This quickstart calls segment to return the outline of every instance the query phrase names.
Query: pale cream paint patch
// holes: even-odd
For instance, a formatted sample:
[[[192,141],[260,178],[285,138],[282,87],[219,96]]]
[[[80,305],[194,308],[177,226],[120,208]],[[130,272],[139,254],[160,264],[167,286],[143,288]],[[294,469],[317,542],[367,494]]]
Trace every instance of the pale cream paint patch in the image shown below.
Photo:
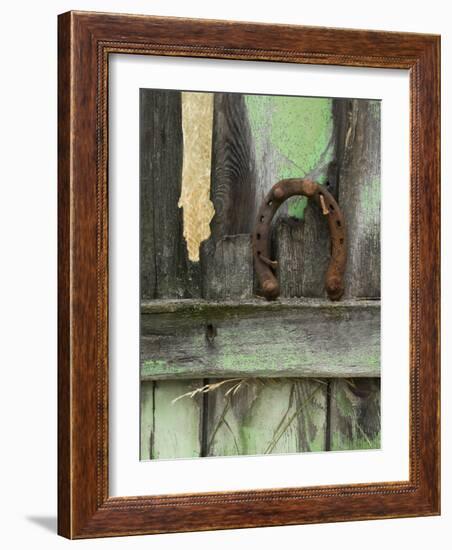
[[[199,261],[199,249],[201,242],[210,236],[210,222],[214,214],[214,208],[210,198],[211,161],[213,115],[213,107],[214,93],[206,93],[182,92],[182,103],[183,153],[182,185],[181,194],[178,206],[183,208],[183,233],[187,243],[189,259],[193,261]]]

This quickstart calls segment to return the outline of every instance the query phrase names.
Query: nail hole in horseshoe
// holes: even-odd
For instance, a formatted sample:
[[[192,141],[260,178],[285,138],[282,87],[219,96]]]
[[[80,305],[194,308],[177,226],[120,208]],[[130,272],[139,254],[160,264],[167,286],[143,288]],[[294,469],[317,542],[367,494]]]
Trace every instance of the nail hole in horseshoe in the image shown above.
[[[271,206],[273,203],[272,199],[271,201],[270,199],[267,203],[268,206]]]
[[[329,208],[331,212],[335,212],[333,211],[335,210],[333,205],[331,204],[329,204]]]
[[[342,244],[344,243],[344,239],[342,238],[340,238],[340,242],[339,240],[340,244]]]
[[[256,239],[259,240],[260,240],[261,236],[260,233],[257,233],[256,235]]]
[[[336,225],[339,227],[341,227],[341,223],[340,220],[336,220]]]
[[[264,216],[260,216],[260,222],[263,223],[265,218]]]

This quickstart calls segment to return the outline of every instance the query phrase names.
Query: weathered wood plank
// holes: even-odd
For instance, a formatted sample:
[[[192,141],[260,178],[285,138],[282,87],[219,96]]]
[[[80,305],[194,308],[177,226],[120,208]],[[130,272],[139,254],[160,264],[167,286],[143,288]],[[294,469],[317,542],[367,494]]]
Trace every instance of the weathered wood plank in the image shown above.
[[[251,233],[254,222],[255,204],[256,176],[249,122],[246,114],[244,98],[243,94],[221,93],[215,93],[214,104],[211,197],[215,211],[211,224],[211,239],[216,242],[227,235]]]
[[[209,240],[202,243],[201,250],[202,296],[209,300],[248,299],[253,296],[253,261],[251,243],[251,236],[247,234],[240,234],[232,236],[225,236],[217,241]]]
[[[181,92],[141,89],[140,94],[140,241],[141,252],[140,281],[142,298],[192,298],[200,295],[199,263],[190,262],[183,233],[183,212],[178,206],[181,193],[183,146]],[[146,395],[142,402],[141,423],[142,459],[200,456],[201,446],[199,437],[201,412],[198,406],[171,406],[171,399],[190,390],[192,386],[191,381],[162,381],[151,386],[144,381],[141,387],[142,395]],[[186,427],[186,433],[178,433],[176,421]],[[153,397],[151,406],[150,393]]]
[[[183,298],[199,296],[199,271],[198,264],[189,261],[183,231],[183,216],[178,204],[181,192],[183,145],[181,110],[181,93],[176,91],[167,91],[140,89],[140,227],[141,265],[140,269],[142,298]]]
[[[143,379],[174,377],[223,377],[250,376],[289,377],[379,376],[380,350],[379,304],[371,301],[346,303],[316,302],[299,300],[271,303],[256,300],[247,302],[200,302],[157,304],[151,302],[143,306],[142,323],[142,364],[141,375]],[[153,310],[158,314],[149,314]],[[165,308],[170,311],[162,313]]]
[[[339,177],[339,203],[344,215],[347,226],[348,258],[345,279],[345,297],[369,297],[376,298],[380,296],[380,101],[348,100],[344,123],[345,127],[342,148],[338,151]]]
[[[348,258],[344,281],[345,285],[345,296],[350,298],[361,297],[380,298],[380,105],[379,101],[358,100],[334,101],[334,116],[336,131],[339,203],[346,219],[347,229]],[[361,448],[378,448],[380,443],[380,379],[353,379],[351,380],[336,380],[331,382],[329,396],[331,447],[334,451]]]
[[[184,398],[174,401],[181,396],[201,386],[203,380],[192,380],[188,381],[180,380],[167,380],[154,383],[154,422],[152,436],[151,459],[168,459],[197,457],[201,456],[202,440],[202,397]]]
[[[280,297],[301,297],[303,294],[303,279],[305,267],[304,232],[305,225],[303,220],[299,220],[294,218],[280,217],[274,226],[274,234],[273,243],[275,250],[274,257],[278,263],[277,268],[277,275],[280,287]]]
[[[380,432],[381,428],[380,405],[380,380],[376,378],[336,380],[331,381],[330,422],[330,446],[332,450],[374,449],[380,447]]]
[[[140,385],[140,460],[147,460],[151,458],[151,449],[152,445],[151,441],[154,428],[154,381],[142,381]]]
[[[304,451],[320,451],[325,449],[326,421],[326,383],[319,381],[277,378],[279,379],[252,379],[230,380],[208,394],[210,419],[210,436],[207,447],[207,454],[211,456],[270,454],[272,453],[290,453]]]
[[[325,276],[330,259],[331,239],[328,227],[328,223],[316,204],[310,200],[304,212],[304,254],[305,258],[302,279],[302,295],[308,297],[327,297],[325,286]]]

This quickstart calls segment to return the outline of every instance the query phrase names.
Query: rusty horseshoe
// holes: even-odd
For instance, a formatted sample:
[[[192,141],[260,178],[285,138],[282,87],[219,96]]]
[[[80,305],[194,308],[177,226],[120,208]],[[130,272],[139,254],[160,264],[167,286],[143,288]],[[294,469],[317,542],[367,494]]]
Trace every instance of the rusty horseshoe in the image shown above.
[[[277,210],[284,201],[295,195],[302,195],[314,200],[328,220],[331,242],[331,256],[325,279],[325,287],[330,300],[339,300],[344,292],[343,277],[346,261],[346,238],[344,217],[334,197],[321,185],[308,179],[284,179],[275,184],[265,198],[258,212],[255,228],[252,237],[254,262],[257,275],[264,297],[268,300],[275,300],[279,295],[280,291],[279,284],[274,272],[278,263],[270,259],[270,244],[271,222]]]

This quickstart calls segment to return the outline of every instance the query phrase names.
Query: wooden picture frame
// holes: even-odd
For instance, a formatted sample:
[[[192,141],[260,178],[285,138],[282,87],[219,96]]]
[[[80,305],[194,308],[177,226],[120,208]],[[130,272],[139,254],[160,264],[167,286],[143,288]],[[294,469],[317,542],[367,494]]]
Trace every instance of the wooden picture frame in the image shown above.
[[[439,336],[440,196],[440,37],[432,35],[201,20],[82,12],[69,12],[59,16],[58,191],[59,226],[58,259],[59,312],[58,317],[58,533],[69,538],[81,538],[402,517],[437,515],[440,511],[440,372]],[[244,491],[134,497],[110,497],[108,487],[108,107],[108,60],[112,53],[250,60],[359,67],[406,69],[410,74],[410,328],[410,449],[408,481]],[[408,200],[394,193],[394,200]]]

